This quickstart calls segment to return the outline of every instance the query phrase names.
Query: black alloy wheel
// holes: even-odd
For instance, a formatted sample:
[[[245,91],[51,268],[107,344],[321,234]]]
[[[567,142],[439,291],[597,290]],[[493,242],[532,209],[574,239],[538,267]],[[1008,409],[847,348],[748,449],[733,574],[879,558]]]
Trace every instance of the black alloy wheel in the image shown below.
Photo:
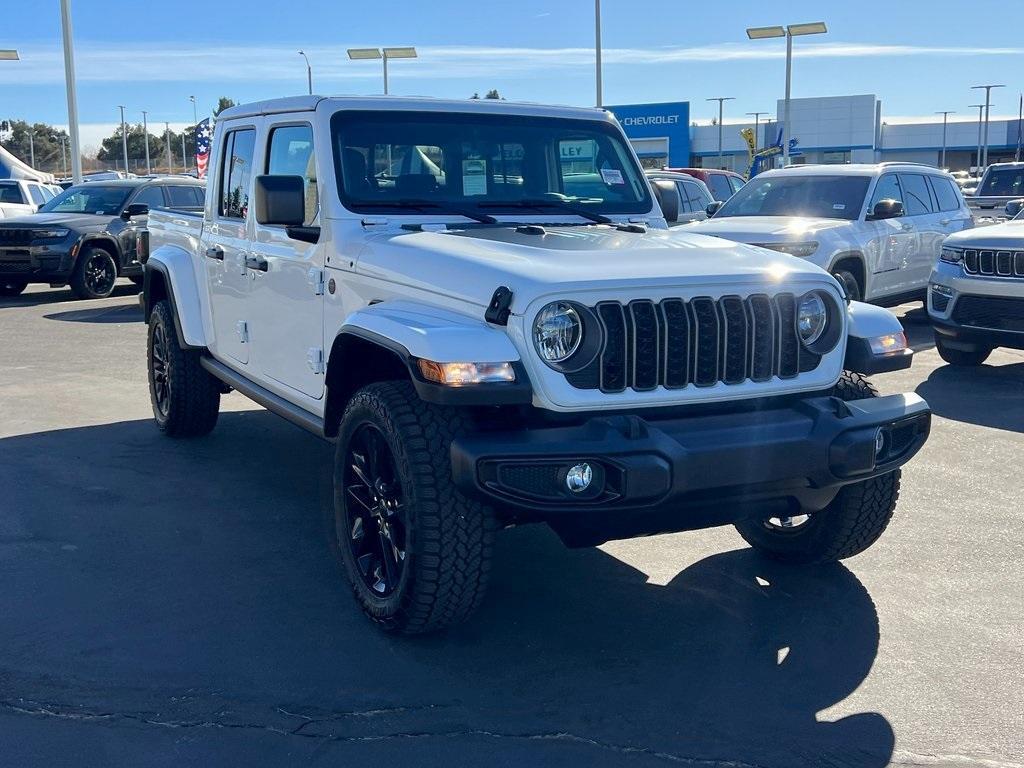
[[[153,327],[150,360],[153,404],[162,418],[166,419],[169,412],[169,400],[170,358],[166,333],[163,325],[158,324]]]
[[[407,553],[407,522],[403,505],[403,493],[398,479],[394,457],[384,435],[376,425],[365,421],[356,428],[348,444],[344,469],[345,526],[336,530],[339,546],[348,548],[365,585],[379,598],[387,598],[399,588],[405,568]]]
[[[84,266],[84,284],[95,296],[107,296],[112,290],[117,277],[116,265],[108,252],[96,249],[91,252]]]

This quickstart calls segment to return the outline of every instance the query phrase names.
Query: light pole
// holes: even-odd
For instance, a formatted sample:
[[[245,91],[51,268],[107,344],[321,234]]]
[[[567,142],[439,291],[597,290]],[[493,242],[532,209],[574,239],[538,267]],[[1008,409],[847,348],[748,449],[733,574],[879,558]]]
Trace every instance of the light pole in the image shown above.
[[[183,130],[181,137],[182,150],[183,162],[183,171],[188,171],[188,164],[186,154],[185,131]]]
[[[165,122],[165,133],[166,151],[168,166],[168,174],[173,174],[173,164],[171,150],[171,142],[170,137],[169,122]]]
[[[784,107],[783,150],[783,168],[789,164],[790,152],[789,148],[791,127],[790,114],[792,59],[792,37],[816,34],[823,34],[828,31],[825,22],[808,23],[789,25],[785,27],[776,26],[749,28],[745,31],[751,40],[786,37],[786,74]]]
[[[727,100],[734,100],[735,97],[714,97],[706,99],[708,101],[717,101],[719,106],[718,125],[718,160],[719,168],[722,168],[723,158],[723,128],[722,124],[723,116],[723,103]]]
[[[194,96],[188,96],[192,104],[194,117],[194,125],[198,124],[196,97]]]
[[[34,170],[35,166],[34,145],[34,131],[32,126],[30,124],[28,132],[30,143],[30,165]]]
[[[60,138],[62,149],[63,178],[66,178],[68,174],[67,161],[66,145],[66,141],[65,136],[61,133]]]
[[[602,62],[602,42],[601,19],[601,9],[600,0],[595,0],[595,35],[596,95],[596,107],[601,108],[603,103]]]
[[[976,177],[980,179],[982,171],[982,161],[981,157],[982,153],[982,123],[985,105],[983,104],[977,104],[975,105],[970,105],[971,109],[975,107],[979,109],[978,126],[977,154],[976,159]]]
[[[393,47],[389,48],[369,48],[347,49],[348,57],[353,60],[383,59],[383,75],[384,95],[389,95],[388,66],[389,59],[398,59],[417,58],[417,53],[415,47]]]
[[[1005,87],[1005,85],[980,85],[970,87],[973,89],[985,89],[984,122],[984,136],[982,148],[984,155],[983,167],[987,167],[988,163],[988,134],[990,106],[990,93],[993,88]]]
[[[299,50],[298,53],[303,56],[305,60],[307,72],[308,92],[311,96],[313,92],[312,81],[311,66],[308,57],[303,50]]]
[[[73,183],[77,184],[82,182],[82,173],[75,76],[72,27],[70,5],[70,0],[61,0],[62,33],[65,65],[66,89],[68,109],[69,131],[71,151]]]
[[[128,173],[128,160],[127,137],[124,118],[124,113],[125,105],[119,105],[122,137],[124,169],[125,168],[126,177]]]
[[[151,163],[148,140],[149,137],[148,132],[147,111],[143,110],[142,113],[143,117],[144,137],[146,171],[147,175],[151,175],[152,172],[151,167]]]
[[[946,165],[947,126],[948,115],[956,113],[954,111],[936,111],[935,114],[943,114],[943,123],[942,146],[940,168],[945,169]]]
[[[755,117],[755,152],[760,141],[760,138],[758,134],[759,130],[759,118],[761,114],[770,114],[766,112],[747,112],[746,115],[751,115]]]

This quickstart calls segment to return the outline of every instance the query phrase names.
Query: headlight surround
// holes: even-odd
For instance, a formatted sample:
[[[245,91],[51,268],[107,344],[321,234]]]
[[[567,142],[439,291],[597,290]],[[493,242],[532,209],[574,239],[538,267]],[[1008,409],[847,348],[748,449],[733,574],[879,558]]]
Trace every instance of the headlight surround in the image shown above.
[[[807,241],[805,242],[787,242],[779,243],[761,244],[762,247],[796,257],[805,258],[812,256],[818,249],[819,243],[815,241]]]
[[[803,345],[808,348],[814,345],[824,334],[829,321],[828,305],[820,292],[812,291],[800,297],[797,305],[796,322],[798,335]]]
[[[583,323],[575,306],[567,301],[555,301],[544,306],[536,316],[533,326],[533,341],[538,354],[545,363],[554,367],[568,360],[579,349],[583,339]]]
[[[942,247],[940,254],[941,261],[952,264],[960,264],[963,260],[963,251],[959,249],[955,249],[950,247]]]
[[[53,228],[38,228],[32,230],[32,239],[62,239],[68,235],[70,231],[68,228],[55,227]]]

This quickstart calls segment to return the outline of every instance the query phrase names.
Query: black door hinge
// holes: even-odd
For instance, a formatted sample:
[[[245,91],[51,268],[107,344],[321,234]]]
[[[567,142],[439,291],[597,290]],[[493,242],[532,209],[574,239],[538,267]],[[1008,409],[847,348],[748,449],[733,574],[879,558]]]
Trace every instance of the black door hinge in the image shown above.
[[[510,313],[510,308],[513,296],[513,292],[507,286],[500,286],[495,291],[485,312],[485,320],[490,323],[503,326],[507,325],[508,320]]]

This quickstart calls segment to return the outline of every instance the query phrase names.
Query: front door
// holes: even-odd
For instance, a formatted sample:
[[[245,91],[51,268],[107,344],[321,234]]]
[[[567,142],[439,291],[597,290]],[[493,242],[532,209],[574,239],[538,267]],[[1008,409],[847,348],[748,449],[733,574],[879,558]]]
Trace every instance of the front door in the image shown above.
[[[225,134],[218,173],[217,196],[212,202],[211,224],[204,230],[202,250],[206,266],[214,334],[213,351],[218,355],[246,365],[249,359],[249,297],[252,271],[246,267],[250,239],[249,218],[249,202],[255,141],[255,129],[251,127],[230,130]]]
[[[252,277],[251,318],[256,360],[262,375],[310,397],[320,398],[324,392],[323,309],[323,284],[324,250],[321,246],[290,239],[283,226],[254,224],[254,238],[251,248],[255,263],[260,265]],[[266,174],[302,176],[305,182],[306,197],[305,224],[313,225],[319,214],[317,179],[312,128],[306,123],[273,125],[268,132],[265,170]]]
[[[865,254],[870,277],[866,300],[874,300],[881,297],[902,292],[907,281],[907,269],[917,251],[917,235],[912,218],[905,215],[897,218],[866,222],[870,233]],[[878,202],[888,199],[897,200],[906,205],[902,188],[897,173],[885,173],[878,179],[867,208],[868,217]]]

